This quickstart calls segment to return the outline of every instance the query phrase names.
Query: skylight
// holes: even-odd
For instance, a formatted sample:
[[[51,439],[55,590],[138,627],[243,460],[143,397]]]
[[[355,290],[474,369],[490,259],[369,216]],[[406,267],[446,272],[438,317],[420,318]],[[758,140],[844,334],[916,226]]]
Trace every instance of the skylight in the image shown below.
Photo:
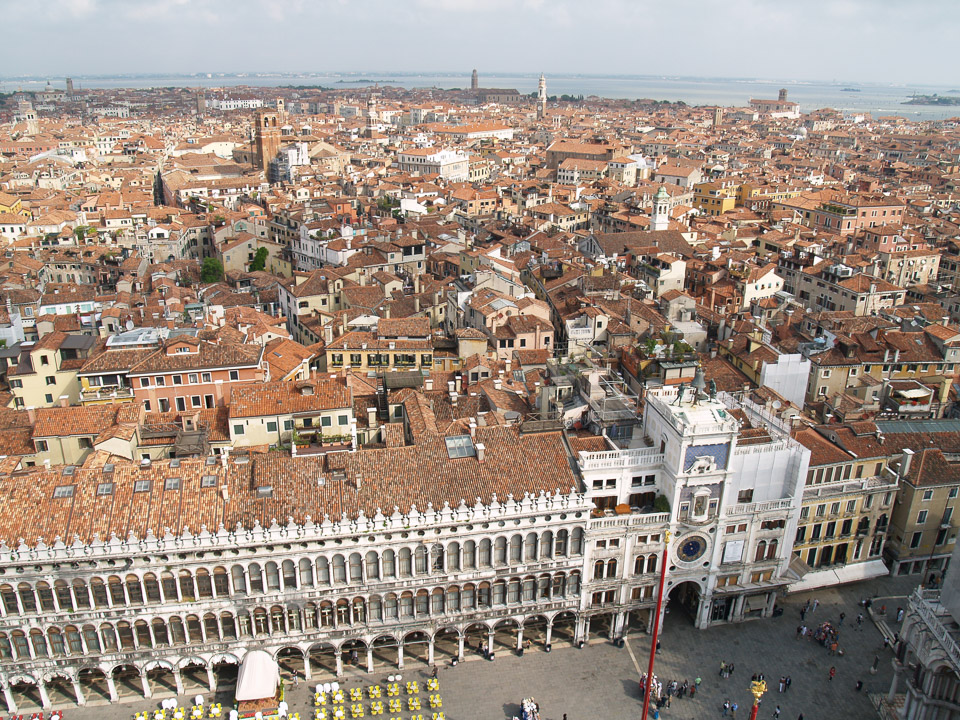
[[[470,436],[467,435],[446,437],[445,441],[449,458],[454,459],[459,458],[476,456],[476,450]]]

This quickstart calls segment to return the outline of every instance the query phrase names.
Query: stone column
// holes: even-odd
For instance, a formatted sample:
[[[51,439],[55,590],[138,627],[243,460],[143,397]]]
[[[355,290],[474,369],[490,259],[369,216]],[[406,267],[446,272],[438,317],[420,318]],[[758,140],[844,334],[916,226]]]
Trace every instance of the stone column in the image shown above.
[[[177,695],[184,695],[184,689],[181,674],[179,668],[174,668],[173,673],[174,678],[175,682]]]
[[[114,679],[111,672],[106,674],[106,679],[110,701],[111,702],[118,702],[118,695]]]
[[[891,683],[890,689],[885,699],[889,702],[893,702],[894,698],[897,693],[898,684],[901,676],[901,671],[898,663],[894,663],[894,674]]]
[[[518,651],[522,649],[523,645],[523,627],[519,626],[518,628],[516,648]]]
[[[403,669],[404,665],[404,652],[402,640],[398,646],[398,669]]]
[[[208,682],[208,687],[210,692],[213,693],[216,691],[216,679],[213,670],[211,666],[207,665],[206,670]]]
[[[464,637],[461,633],[458,638],[458,661],[462,662],[464,659]]]
[[[777,594],[776,591],[770,591],[764,614],[764,617],[768,617],[772,616],[773,610],[776,603]]]
[[[551,644],[552,632],[552,622],[548,622],[546,628],[545,641],[545,645]]]
[[[343,667],[342,654],[339,649],[337,649],[335,658],[336,660],[336,675],[340,678],[343,674]]]
[[[308,682],[312,679],[312,674],[310,658],[308,652],[304,652],[304,680]]]
[[[16,714],[18,711],[16,703],[9,685],[4,684],[3,689],[4,698],[6,702],[8,710],[11,714]]]
[[[147,675],[146,671],[144,671],[141,676],[142,686],[144,697],[146,699],[150,699],[152,696],[152,694]]]
[[[81,707],[85,705],[85,698],[83,694],[81,686],[78,680],[74,678],[71,678],[71,681],[76,698],[77,705]]]
[[[488,649],[488,653],[494,653],[495,633],[495,629],[490,629],[488,633],[488,644],[487,642]]]
[[[374,660],[373,651],[372,647],[368,646],[366,654],[367,673],[374,673]]]
[[[37,685],[39,695],[41,700],[41,704],[42,708],[46,709],[50,709],[52,707],[48,693],[44,681],[40,680]]]
[[[435,648],[434,639],[431,637],[428,644],[428,659],[427,661],[429,665],[433,665],[434,661],[434,652]]]

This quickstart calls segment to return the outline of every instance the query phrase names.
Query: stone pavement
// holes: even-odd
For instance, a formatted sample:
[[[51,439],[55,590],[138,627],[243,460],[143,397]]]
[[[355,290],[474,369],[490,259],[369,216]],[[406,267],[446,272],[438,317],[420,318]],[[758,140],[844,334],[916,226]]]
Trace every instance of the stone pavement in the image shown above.
[[[895,614],[917,583],[917,578],[885,578],[800,594],[780,600],[783,616],[697,631],[679,608],[667,615],[655,672],[663,681],[702,678],[702,685],[694,698],[676,699],[660,713],[663,720],[688,720],[720,717],[724,699],[739,703],[738,720],[748,720],[751,700],[748,689],[752,673],[763,672],[769,686],[758,715],[761,720],[772,718],[777,703],[782,708],[781,720],[795,720],[802,711],[805,720],[842,717],[846,720],[877,717],[867,693],[886,693],[890,683],[892,650],[882,651],[882,634],[859,602],[866,597],[873,598],[873,611],[886,604],[889,632],[896,632]],[[523,657],[499,652],[493,662],[482,660],[474,653],[456,667],[441,665],[439,676],[446,720],[499,720],[519,714],[520,699],[533,696],[540,702],[542,720],[595,720],[639,717],[641,700],[638,684],[640,670],[647,670],[650,637],[633,634],[622,650],[598,638],[582,649],[554,646],[554,652],[528,651]],[[839,639],[844,656],[829,656],[828,650],[812,640],[795,640],[800,608],[815,597],[820,602],[816,612],[807,615],[806,624],[811,627],[826,620],[837,621],[840,611],[846,614]],[[67,720],[94,720],[106,717],[132,719],[135,711],[158,707],[158,698],[120,704],[67,708]],[[309,686],[301,681],[286,692],[291,711],[300,711],[301,720],[313,720],[312,691],[317,682],[333,679],[315,677]],[[389,671],[368,674],[350,668],[340,683],[345,687],[383,683]],[[404,680],[427,678],[430,668],[411,661],[401,673]],[[735,673],[728,679],[719,678],[720,661],[735,663]],[[776,688],[780,675],[792,676],[792,689],[781,695]],[[216,698],[227,707],[232,698],[232,688],[221,688]],[[879,655],[878,673],[871,674],[870,667]],[[831,665],[837,669],[835,680],[827,679]],[[864,612],[864,623],[857,628],[857,613]],[[865,683],[861,693],[854,689],[858,679]]]

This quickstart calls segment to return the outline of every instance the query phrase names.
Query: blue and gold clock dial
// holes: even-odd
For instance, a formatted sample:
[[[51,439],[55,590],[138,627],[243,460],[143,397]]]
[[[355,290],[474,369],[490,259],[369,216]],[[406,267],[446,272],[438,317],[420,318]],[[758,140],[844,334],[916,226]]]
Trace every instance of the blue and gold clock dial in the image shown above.
[[[697,560],[705,553],[707,546],[707,541],[702,537],[697,535],[688,537],[681,541],[677,553],[680,560],[687,562],[691,562]]]

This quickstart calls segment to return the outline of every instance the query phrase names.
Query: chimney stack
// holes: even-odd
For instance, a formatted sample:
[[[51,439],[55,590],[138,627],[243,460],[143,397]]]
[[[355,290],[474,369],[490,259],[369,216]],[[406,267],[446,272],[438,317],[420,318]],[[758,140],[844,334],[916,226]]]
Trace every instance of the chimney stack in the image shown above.
[[[221,496],[224,502],[229,501],[229,491],[227,485],[222,485],[220,489],[221,491]]]
[[[500,378],[498,377],[499,378],[494,378],[493,382],[495,390],[500,391],[502,388],[502,382]]]
[[[420,313],[421,309],[421,304],[420,297],[415,295],[414,300],[414,307],[415,313]]]
[[[26,408],[28,416],[28,420],[31,426],[36,425],[36,414],[34,406],[30,406]]]
[[[368,407],[367,409],[368,427],[373,428],[377,426],[376,418],[376,413],[377,411],[375,407]]]
[[[477,443],[475,446],[476,451],[476,455],[478,463],[484,463],[485,459],[485,445],[482,443]]]
[[[912,457],[915,453],[910,448],[905,448],[902,453],[898,474],[899,479],[904,479],[908,475],[911,465]]]
[[[60,395],[59,398],[60,407],[65,408],[69,407],[69,397],[66,395]]]
[[[469,425],[469,430],[471,438],[475,439],[476,435],[477,424],[475,419],[471,418]]]
[[[433,377],[427,377],[424,381],[424,389],[427,391],[433,391]]]

